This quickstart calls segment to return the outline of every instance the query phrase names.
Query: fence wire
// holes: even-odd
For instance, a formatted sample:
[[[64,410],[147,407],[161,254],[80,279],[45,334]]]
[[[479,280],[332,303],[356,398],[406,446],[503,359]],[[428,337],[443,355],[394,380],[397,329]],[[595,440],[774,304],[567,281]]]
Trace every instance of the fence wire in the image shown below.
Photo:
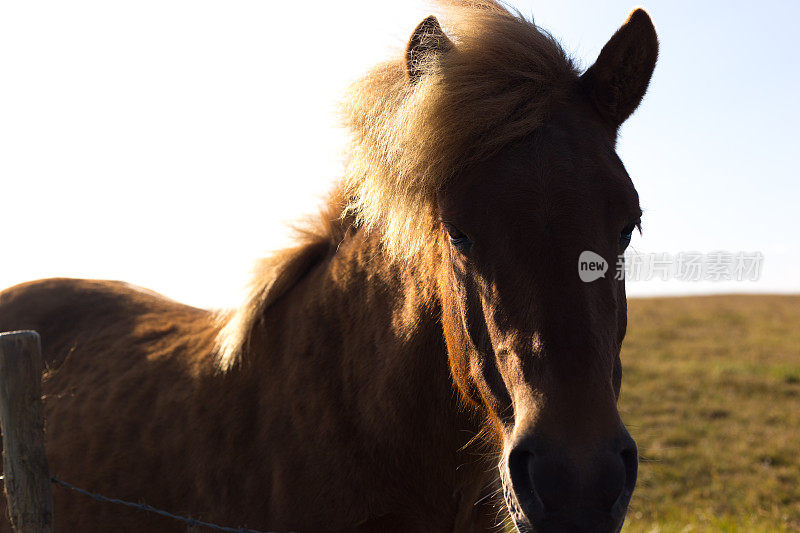
[[[222,526],[188,517],[180,516],[151,506],[143,503],[136,503],[108,497],[88,491],[61,480],[55,476],[50,477],[51,482],[88,497],[100,502],[117,504],[143,511],[152,513],[183,522],[190,526],[197,527],[202,527],[232,533],[268,533],[261,531],[243,528],[234,528]]]

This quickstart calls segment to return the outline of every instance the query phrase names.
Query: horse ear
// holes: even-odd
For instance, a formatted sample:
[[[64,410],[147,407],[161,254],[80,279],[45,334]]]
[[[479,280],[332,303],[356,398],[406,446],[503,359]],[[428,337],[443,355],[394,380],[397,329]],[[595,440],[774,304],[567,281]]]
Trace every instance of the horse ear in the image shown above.
[[[409,78],[412,83],[418,80],[425,72],[425,65],[432,57],[449,51],[454,45],[445,34],[436,18],[431,15],[422,21],[415,29],[408,43],[406,50],[406,67]]]
[[[589,96],[600,113],[616,129],[630,116],[640,103],[648,87],[658,57],[658,41],[655,29],[649,15],[641,8],[634,10],[625,22],[602,49],[596,62],[581,77],[581,82],[586,89]]]

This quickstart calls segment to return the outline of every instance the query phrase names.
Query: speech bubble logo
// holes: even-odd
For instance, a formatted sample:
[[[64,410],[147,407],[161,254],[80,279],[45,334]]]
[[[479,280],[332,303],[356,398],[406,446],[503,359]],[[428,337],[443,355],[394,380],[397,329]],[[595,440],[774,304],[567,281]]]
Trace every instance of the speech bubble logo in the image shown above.
[[[578,272],[580,279],[584,282],[591,282],[604,276],[608,269],[608,264],[602,256],[594,252],[586,250],[580,254],[578,262]]]

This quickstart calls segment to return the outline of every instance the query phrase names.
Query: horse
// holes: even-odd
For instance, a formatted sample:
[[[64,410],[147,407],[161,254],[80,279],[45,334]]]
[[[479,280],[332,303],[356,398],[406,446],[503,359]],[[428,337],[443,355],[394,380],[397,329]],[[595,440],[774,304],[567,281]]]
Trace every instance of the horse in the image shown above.
[[[617,410],[622,378],[620,351],[627,325],[625,282],[612,274],[582,282],[575,267],[581,252],[589,249],[613,265],[642,221],[638,195],[615,149],[618,128],[637,108],[647,90],[658,55],[658,37],[646,11],[635,9],[602,49],[595,63],[582,73],[553,37],[519,14],[489,0],[442,4],[444,26],[429,16],[413,31],[404,53],[373,68],[347,91],[342,110],[353,140],[341,180],[319,213],[302,227],[293,246],[258,263],[245,303],[229,312],[194,308],[124,282],[46,278],[0,292],[0,330],[34,329],[41,333],[47,457],[52,475],[87,490],[223,525],[271,531],[492,532],[513,524],[520,532],[620,531],[636,481],[639,453]],[[185,525],[165,517],[100,502],[54,486],[57,531],[181,531]]]

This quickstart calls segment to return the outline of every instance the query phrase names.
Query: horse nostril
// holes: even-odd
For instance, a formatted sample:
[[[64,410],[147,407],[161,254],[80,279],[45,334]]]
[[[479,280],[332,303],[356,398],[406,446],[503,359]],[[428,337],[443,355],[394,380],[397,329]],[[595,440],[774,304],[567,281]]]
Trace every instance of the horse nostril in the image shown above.
[[[515,498],[526,515],[534,519],[544,511],[543,505],[534,488],[531,472],[531,464],[534,459],[534,454],[523,448],[514,448],[509,454],[507,463],[509,478],[513,492]]]
[[[570,505],[571,496],[578,492],[576,472],[563,458],[551,455],[538,455],[523,446],[512,449],[508,457],[508,471],[514,494],[518,502],[526,514],[534,523],[546,514],[557,512]]]
[[[633,478],[634,480],[638,469],[638,452],[636,447],[635,445],[625,448],[620,454],[625,465],[626,469],[626,474],[628,478]]]
[[[628,503],[635,487],[638,471],[638,450],[636,445],[632,438],[628,437],[628,440],[620,454],[625,470],[625,482],[624,487],[615,503],[615,507],[627,508]]]

